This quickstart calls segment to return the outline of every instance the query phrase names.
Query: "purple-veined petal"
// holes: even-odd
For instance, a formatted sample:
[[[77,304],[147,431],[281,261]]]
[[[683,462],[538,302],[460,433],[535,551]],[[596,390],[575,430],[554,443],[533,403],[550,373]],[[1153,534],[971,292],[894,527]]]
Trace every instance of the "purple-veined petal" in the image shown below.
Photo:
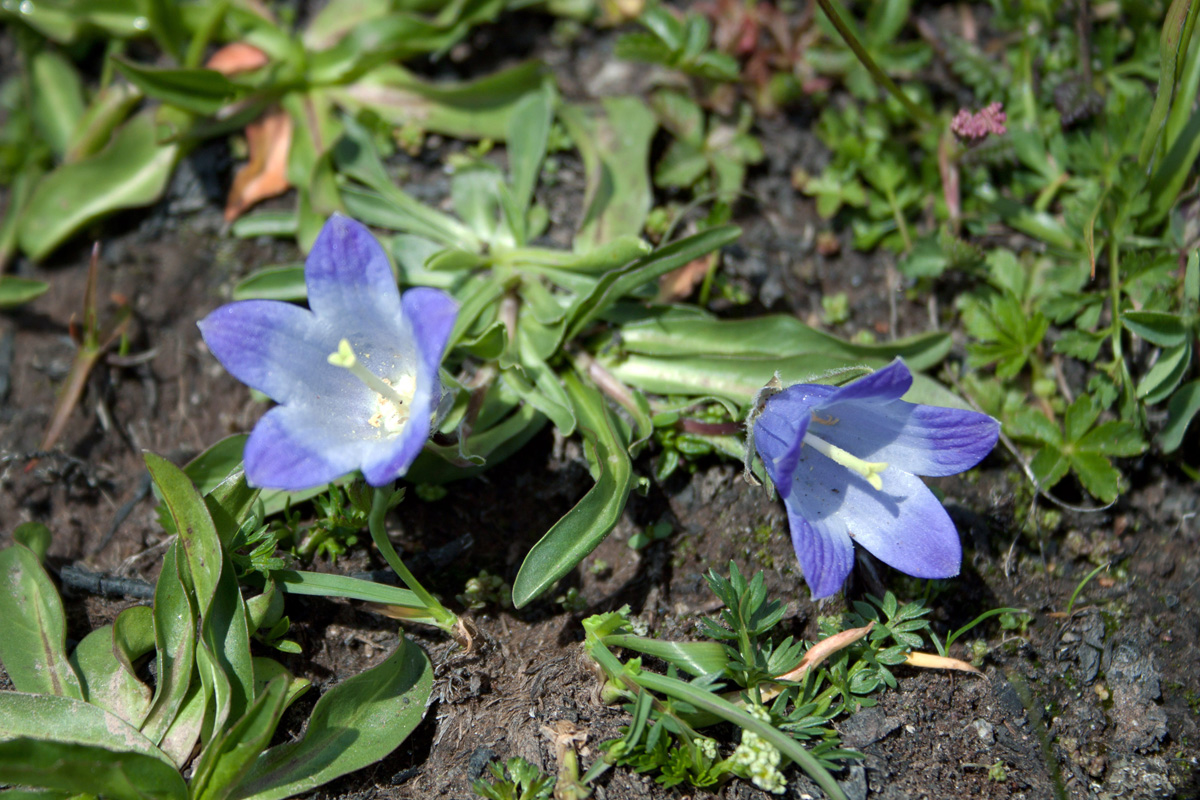
[[[754,422],[754,445],[773,483],[778,487],[786,487],[790,482],[799,454],[800,448],[814,408],[821,404],[826,398],[837,391],[834,387],[812,384],[796,384],[769,398],[763,411]]]
[[[900,401],[868,401],[825,403],[819,413],[837,421],[832,424],[811,428],[814,434],[858,457],[870,461],[885,462],[903,471],[925,476],[945,476],[960,473],[976,465],[995,447],[1001,425],[986,414],[965,410],[913,404]]]
[[[401,313],[400,293],[384,250],[368,229],[359,222],[335,213],[322,228],[306,261],[305,274],[309,306],[323,323],[337,327],[335,343],[340,338],[390,339],[398,333]]]
[[[320,397],[341,394],[347,384],[344,371],[327,363],[328,355],[334,351],[338,340],[317,321],[311,312],[295,305],[274,301],[252,300],[228,304],[217,309],[197,323],[207,347],[227,370],[240,381],[282,403],[312,403]]]
[[[947,578],[958,574],[961,562],[961,543],[956,529],[942,505],[918,477],[893,467],[881,472],[882,490],[876,490],[862,477],[808,447],[802,451],[789,494],[784,498],[790,512],[793,508],[815,531],[827,537],[844,535],[856,541],[881,560],[901,571],[919,578]]]
[[[415,387],[408,424],[393,440],[373,445],[362,467],[365,479],[372,485],[383,485],[403,475],[419,454],[430,435],[431,418],[441,395],[439,370],[445,348],[456,320],[457,304],[444,292],[432,288],[418,287],[406,291],[402,297],[404,328],[418,356],[418,362],[415,367]]]
[[[843,531],[833,530],[819,531],[809,524],[792,503],[786,503],[793,546],[805,578],[814,599],[821,599],[835,594],[843,585],[853,566],[854,557],[852,540]]]
[[[246,443],[244,461],[247,480],[252,486],[295,491],[322,486],[358,468],[367,445],[366,441],[354,435],[353,421],[343,418],[333,418],[304,407],[278,405],[261,418]]]
[[[898,358],[887,366],[839,388],[826,399],[825,404],[841,403],[846,401],[877,400],[895,400],[903,396],[912,385],[912,375],[903,361]]]

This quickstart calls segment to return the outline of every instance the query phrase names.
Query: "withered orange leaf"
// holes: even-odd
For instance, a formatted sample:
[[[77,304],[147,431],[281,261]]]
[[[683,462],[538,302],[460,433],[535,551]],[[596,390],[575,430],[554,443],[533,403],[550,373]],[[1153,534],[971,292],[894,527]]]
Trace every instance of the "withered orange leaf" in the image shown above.
[[[287,163],[293,132],[293,120],[283,109],[276,107],[269,110],[245,128],[250,159],[236,174],[228,196],[224,216],[226,222],[233,222],[248,208],[261,200],[281,194],[291,186],[287,176]]]
[[[205,66],[210,69],[220,72],[226,76],[260,68],[268,63],[268,56],[261,50],[247,43],[241,42],[233,42],[219,49],[208,60]]]
[[[718,253],[712,253],[696,259],[662,276],[659,282],[658,302],[676,302],[686,299],[705,277],[714,264]]]
[[[946,669],[966,672],[978,675],[984,675],[981,671],[970,664],[958,659],[915,651],[907,654],[906,663],[911,666],[929,669]]]

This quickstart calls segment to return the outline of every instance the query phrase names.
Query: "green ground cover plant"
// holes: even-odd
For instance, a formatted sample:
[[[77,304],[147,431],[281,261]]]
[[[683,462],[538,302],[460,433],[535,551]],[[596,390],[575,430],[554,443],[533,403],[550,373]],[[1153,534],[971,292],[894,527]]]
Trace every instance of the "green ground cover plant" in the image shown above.
[[[771,476],[745,435],[780,381],[833,393],[900,364],[913,383],[889,402],[983,412],[1001,423],[1001,441],[1039,496],[1069,508],[1107,508],[1128,488],[1135,457],[1164,459],[1196,479],[1186,444],[1199,409],[1200,263],[1196,163],[1200,150],[1198,4],[1117,2],[1067,15],[1050,3],[996,0],[986,8],[997,51],[935,25],[938,10],[904,0],[851,4],[822,0],[802,23],[779,4],[717,3],[683,11],[662,3],[334,0],[299,26],[289,11],[242,0],[111,4],[51,0],[1,10],[21,63],[1,87],[0,182],[8,197],[0,227],[0,272],[21,258],[41,262],[118,212],[159,202],[180,162],[204,143],[244,131],[250,167],[225,206],[232,236],[292,240],[311,262],[275,264],[239,279],[232,299],[272,314],[306,314],[329,219],[361,222],[404,296],[441,297],[454,313],[424,381],[437,386],[421,451],[379,482],[348,469],[315,485],[248,485],[243,472],[246,435],[220,440],[181,470],[148,454],[165,529],[177,533],[150,607],[132,607],[67,651],[61,601],[43,566],[48,531],[23,525],[0,557],[13,588],[0,599],[16,633],[0,639],[0,657],[16,691],[0,693],[0,781],[67,795],[284,798],[390,754],[420,723],[433,682],[429,658],[405,637],[387,661],[330,689],[314,707],[304,739],[271,746],[278,720],[306,685],[270,658],[250,656],[250,641],[295,653],[283,601],[288,594],[344,597],[381,604],[470,644],[470,625],[424,588],[390,544],[384,518],[405,498],[399,477],[430,497],[505,461],[545,429],[580,443],[594,485],[525,553],[511,582],[483,571],[457,598],[462,608],[526,607],[551,593],[615,529],[630,496],[712,457],[745,463],[748,478]],[[787,762],[796,762],[833,798],[842,793],[828,771],[847,758],[829,722],[870,704],[926,635],[942,658],[962,630],[942,641],[926,628],[927,606],[888,594],[820,625],[826,638],[870,628],[795,680],[786,680],[815,645],[770,636],[783,608],[736,569],[707,579],[725,611],[703,623],[704,642],[666,642],[632,634],[629,613],[615,610],[583,620],[584,646],[633,720],[589,770],[563,765],[555,790],[580,799],[607,768],[654,772],[660,784],[710,787],[736,777],[777,792]],[[929,332],[903,338],[839,337],[789,315],[746,306],[733,316],[715,313],[723,253],[741,238],[734,211],[755,202],[746,182],[765,158],[761,119],[804,101],[829,159],[791,175],[837,242],[885,260],[888,280],[930,307]],[[614,40],[613,56],[663,71],[647,93],[585,102],[564,98],[549,69],[530,61],[461,83],[423,77],[412,62],[437,59],[502,15],[537,13],[579,25],[630,23]],[[74,362],[42,449],[53,448],[103,354],[124,349],[129,308],[100,321],[93,262]],[[449,197],[435,205],[405,188],[396,160],[435,134],[464,144],[444,162]],[[556,238],[543,197],[562,157],[576,160],[583,176],[577,228]],[[369,538],[407,589],[307,570],[315,559],[343,557]],[[546,797],[550,780],[515,758],[476,790],[488,797]],[[48,284],[0,273],[0,308],[19,308],[46,292]],[[373,355],[348,336],[312,363],[353,369]],[[833,446],[834,461],[869,479],[890,466]],[[722,719],[743,731],[732,749],[697,731]],[[830,327],[854,320],[847,297],[821,298]],[[417,402],[386,375],[389,410]],[[813,402],[802,422],[834,426],[839,418]],[[652,525],[629,544],[640,550],[672,534]],[[355,740],[335,758],[315,757],[349,729]],[[250,207],[291,187],[293,199],[264,211]],[[583,607],[573,587],[557,601],[570,613]],[[666,674],[643,667],[642,656],[666,662]],[[157,670],[151,687],[141,666],[152,656]],[[217,52],[249,59],[228,67]],[[119,729],[119,748],[98,733]]]

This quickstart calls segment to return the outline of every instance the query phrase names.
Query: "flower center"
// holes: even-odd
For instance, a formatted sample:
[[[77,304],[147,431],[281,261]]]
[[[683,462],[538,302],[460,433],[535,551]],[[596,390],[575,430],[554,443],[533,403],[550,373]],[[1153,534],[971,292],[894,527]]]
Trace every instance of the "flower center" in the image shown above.
[[[409,409],[415,390],[415,378],[410,375],[403,375],[394,382],[379,377],[362,365],[347,339],[339,341],[338,350],[327,357],[329,363],[346,369],[376,394],[373,412],[366,422],[388,434],[398,433],[405,425],[409,417]]]
[[[879,474],[890,465],[886,462],[869,462],[857,457],[807,431],[802,441],[835,462],[863,476],[875,490],[882,490],[882,480]]]

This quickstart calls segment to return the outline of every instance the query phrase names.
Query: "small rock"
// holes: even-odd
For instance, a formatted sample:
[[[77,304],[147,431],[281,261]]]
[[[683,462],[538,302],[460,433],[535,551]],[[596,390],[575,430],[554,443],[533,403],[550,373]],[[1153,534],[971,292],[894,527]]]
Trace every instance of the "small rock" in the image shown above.
[[[1167,765],[1162,758],[1155,757],[1143,760],[1125,759],[1114,763],[1108,773],[1108,777],[1099,794],[1099,800],[1163,800],[1175,796],[1175,789],[1168,777]]]
[[[971,723],[982,743],[989,747],[994,744],[995,740],[994,726],[985,720],[981,719],[977,719]]]
[[[880,708],[869,708],[861,711],[851,716],[838,727],[846,746],[854,748],[860,748],[882,739],[899,727],[901,723],[900,719],[887,717]]]
[[[848,800],[866,800],[868,793],[868,787],[865,768],[861,765],[857,764],[849,768],[849,774],[846,780],[837,782]]]
[[[1107,672],[1107,683],[1113,703],[1110,715],[1116,725],[1116,743],[1124,749],[1142,752],[1157,750],[1159,743],[1167,734],[1167,714],[1155,701],[1161,696],[1160,677],[1152,652],[1141,652],[1128,642],[1115,648]]]
[[[472,752],[469,758],[467,769],[467,778],[472,781],[479,778],[489,763],[497,758],[495,751],[490,748],[484,747],[479,747]]]

